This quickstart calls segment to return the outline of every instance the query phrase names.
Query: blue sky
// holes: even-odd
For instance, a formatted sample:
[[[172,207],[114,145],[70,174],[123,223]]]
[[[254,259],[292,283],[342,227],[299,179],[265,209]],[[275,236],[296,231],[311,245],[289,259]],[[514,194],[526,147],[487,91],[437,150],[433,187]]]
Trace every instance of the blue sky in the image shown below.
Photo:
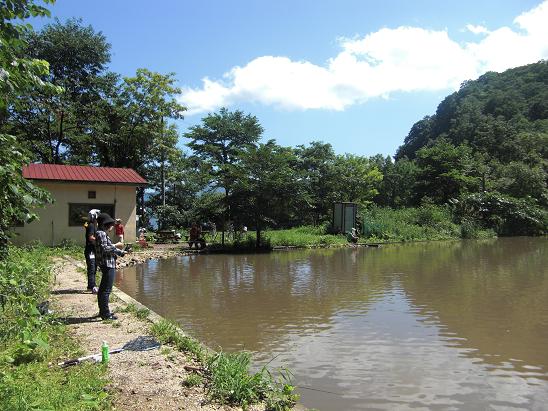
[[[179,100],[189,108],[184,120],[178,123],[181,134],[207,114],[225,106],[232,110],[239,109],[257,116],[265,130],[263,139],[275,138],[279,144],[295,146],[317,140],[331,143],[337,153],[393,155],[413,124],[426,115],[434,113],[438,103],[464,80],[474,78],[488,70],[498,71],[548,58],[548,1],[516,0],[442,2],[429,0],[400,1],[338,0],[216,1],[58,0],[51,8],[52,16],[61,19],[77,17],[105,34],[112,47],[111,70],[130,77],[140,67],[163,73],[174,72],[183,91]],[[43,19],[33,24],[37,29],[48,22]]]

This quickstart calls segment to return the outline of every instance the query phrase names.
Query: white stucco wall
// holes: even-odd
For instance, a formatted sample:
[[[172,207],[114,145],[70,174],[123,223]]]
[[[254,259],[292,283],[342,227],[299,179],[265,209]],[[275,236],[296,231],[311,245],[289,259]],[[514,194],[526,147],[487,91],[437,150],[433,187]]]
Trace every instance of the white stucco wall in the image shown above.
[[[49,191],[54,199],[54,203],[36,210],[40,220],[27,224],[23,227],[18,227],[14,230],[17,234],[13,239],[14,244],[23,244],[38,240],[47,245],[57,245],[64,239],[69,239],[81,244],[85,244],[83,223],[77,226],[69,226],[69,203],[114,204],[115,208],[115,218],[120,218],[125,229],[125,242],[133,242],[136,238],[136,187],[127,185],[102,184],[96,183],[89,184],[57,182],[42,182],[34,181],[35,184]],[[88,191],[96,191],[96,199],[88,199]]]

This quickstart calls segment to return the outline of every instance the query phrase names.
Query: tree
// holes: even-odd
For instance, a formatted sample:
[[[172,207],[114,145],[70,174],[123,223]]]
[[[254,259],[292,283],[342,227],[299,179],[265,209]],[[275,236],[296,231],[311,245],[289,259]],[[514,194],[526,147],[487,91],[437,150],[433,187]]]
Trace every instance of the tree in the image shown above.
[[[465,145],[455,146],[445,139],[439,139],[433,145],[420,149],[417,153],[416,163],[419,169],[416,186],[416,202],[420,202],[423,197],[428,197],[438,204],[443,204],[452,198],[456,198],[465,193],[478,191],[480,184],[480,179],[474,173],[472,158],[472,152],[469,146]]]
[[[103,166],[132,168],[146,176],[150,165],[160,164],[167,159],[170,150],[174,150],[177,142],[177,135],[176,128],[168,123],[167,119],[181,119],[186,108],[178,103],[176,99],[181,90],[175,86],[174,73],[163,74],[152,72],[146,69],[138,69],[134,77],[127,77],[119,84],[112,83],[101,108],[100,124],[96,124],[93,130],[93,142],[96,162]]]
[[[296,148],[295,152],[298,158],[297,169],[302,175],[303,180],[307,189],[303,196],[303,204],[308,204],[308,208],[301,211],[312,214],[311,222],[315,225],[329,218],[331,214],[334,197],[334,190],[336,178],[334,166],[336,157],[331,144],[313,141],[307,146],[301,145]],[[303,215],[301,220],[302,224],[307,222],[307,216]]]
[[[207,169],[210,176],[212,189],[222,189],[224,193],[225,210],[222,223],[223,227],[222,241],[224,245],[224,225],[231,219],[231,202],[230,195],[236,182],[235,172],[245,150],[254,148],[262,134],[263,129],[255,116],[246,115],[241,111],[230,112],[226,108],[222,108],[218,113],[210,114],[202,119],[202,124],[190,127],[185,136],[191,140],[187,145],[193,150],[196,157],[202,160]]]
[[[383,175],[383,179],[379,188],[379,194],[374,198],[375,203],[382,206],[397,207],[409,206],[413,204],[414,196],[414,190],[419,169],[414,161],[408,160],[406,156],[393,163],[390,157],[387,157],[381,169]]]
[[[368,204],[378,193],[378,189],[383,177],[381,171],[365,157],[349,154],[336,156],[334,168],[336,177],[335,194],[336,201],[356,202],[360,204]]]
[[[272,227],[294,209],[297,204],[301,203],[300,198],[301,189],[303,183],[295,180],[294,165],[297,160],[292,149],[277,145],[272,139],[265,144],[248,147],[237,167],[238,178],[234,186],[235,207],[234,212],[242,221],[252,221],[256,231],[256,247],[261,247],[261,232],[267,227]]]
[[[517,198],[531,197],[545,206],[548,199],[547,180],[547,173],[539,164],[531,167],[524,163],[520,162],[511,162],[506,165],[501,165],[498,170],[499,176],[494,185],[496,190],[502,193]]]
[[[16,99],[35,88],[46,88],[53,92],[59,90],[51,85],[43,83],[39,78],[48,72],[48,65],[45,61],[20,57],[22,50],[25,46],[25,37],[31,30],[30,26],[13,22],[37,16],[49,16],[48,10],[28,0],[0,0],[0,125],[4,125],[7,110]],[[4,258],[7,252],[7,244],[10,233],[10,229],[16,222],[27,222],[36,216],[32,213],[33,208],[49,200],[48,193],[38,188],[22,177],[22,166],[28,161],[16,137],[0,132],[0,258]],[[45,3],[53,3],[53,0],[46,0]]]
[[[37,88],[18,97],[15,101],[10,112],[9,122],[12,132],[18,135],[35,155],[34,159],[47,163],[61,163],[65,162],[88,163],[90,154],[89,135],[92,119],[96,114],[96,105],[101,99],[101,83],[106,65],[110,60],[110,46],[103,35],[95,32],[91,26],[83,26],[80,20],[72,20],[62,23],[58,21],[46,26],[39,33],[28,33],[25,39],[27,43],[23,53],[30,58],[41,59],[49,62],[49,72],[40,79],[63,88],[61,93],[42,88]]]

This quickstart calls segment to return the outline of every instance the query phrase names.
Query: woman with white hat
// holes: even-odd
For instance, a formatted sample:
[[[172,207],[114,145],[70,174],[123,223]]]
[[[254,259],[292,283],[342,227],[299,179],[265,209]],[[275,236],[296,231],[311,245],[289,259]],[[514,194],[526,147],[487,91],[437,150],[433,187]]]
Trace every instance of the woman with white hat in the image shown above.
[[[120,242],[113,244],[107,234],[112,229],[116,221],[106,213],[102,213],[97,217],[98,229],[96,233],[96,255],[97,263],[102,273],[101,282],[98,291],[98,297],[99,315],[104,320],[110,319],[114,320],[118,318],[110,312],[109,305],[109,298],[113,285],[115,277],[116,261],[117,256],[122,256],[126,254],[122,249],[124,244]]]

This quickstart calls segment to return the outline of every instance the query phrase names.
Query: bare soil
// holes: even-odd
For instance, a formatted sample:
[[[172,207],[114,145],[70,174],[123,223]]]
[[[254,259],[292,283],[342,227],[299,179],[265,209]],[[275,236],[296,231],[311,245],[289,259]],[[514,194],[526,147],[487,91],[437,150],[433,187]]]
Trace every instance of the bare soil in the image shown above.
[[[183,366],[200,366],[189,357],[168,347],[163,347],[145,351],[136,351],[128,350],[111,356],[108,368],[111,383],[106,389],[113,395],[115,408],[119,410],[237,410],[242,408],[215,405],[208,402],[204,387],[187,388],[182,383],[189,374]],[[101,342],[106,341],[111,349],[119,348],[129,343],[145,339],[150,340],[149,328],[151,324],[150,320],[140,320],[134,314],[119,312],[127,305],[125,295],[117,289],[113,294],[119,297],[111,297],[110,309],[119,317],[115,322],[101,321],[98,316],[97,296],[86,291],[86,277],[83,263],[67,257],[56,260],[52,307],[66,319],[70,332],[80,343],[85,355],[101,353]],[[149,318],[154,319],[153,313]]]

